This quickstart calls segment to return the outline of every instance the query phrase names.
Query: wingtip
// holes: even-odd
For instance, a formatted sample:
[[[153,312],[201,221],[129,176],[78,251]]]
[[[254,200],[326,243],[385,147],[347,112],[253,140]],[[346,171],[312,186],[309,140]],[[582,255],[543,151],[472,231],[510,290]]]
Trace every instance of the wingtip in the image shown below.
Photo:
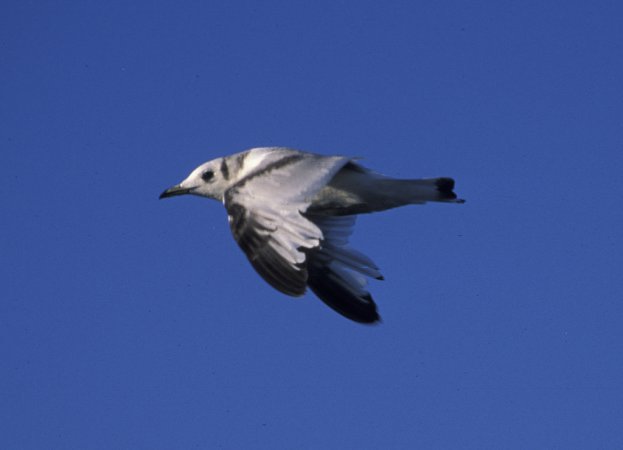
[[[382,325],[383,321],[381,317],[377,312],[375,316],[369,320],[357,322],[364,325],[373,326],[377,326]]]
[[[380,315],[375,311],[375,314],[370,316],[364,317],[360,316],[355,318],[355,317],[344,315],[346,314],[340,314],[355,323],[368,326],[375,326],[382,325],[383,321]]]

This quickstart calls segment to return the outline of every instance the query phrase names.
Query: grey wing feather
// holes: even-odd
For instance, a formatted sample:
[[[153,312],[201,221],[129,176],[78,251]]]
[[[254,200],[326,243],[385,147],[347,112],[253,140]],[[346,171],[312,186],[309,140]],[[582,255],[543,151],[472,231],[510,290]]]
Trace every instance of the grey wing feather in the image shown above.
[[[287,248],[279,237],[279,231],[271,221],[247,211],[238,204],[230,204],[228,210],[231,229],[235,239],[248,258],[255,270],[274,288],[288,295],[299,296],[305,292],[308,275],[302,259],[296,257],[300,249]]]
[[[378,267],[366,256],[348,246],[348,237],[351,233],[354,225],[356,216],[341,216],[333,217],[309,215],[310,220],[320,227],[323,232],[325,239],[320,247],[310,252],[308,260],[308,279],[307,283],[312,291],[326,304],[339,313],[352,320],[363,323],[373,323],[380,320],[375,303],[367,288],[367,277],[383,279]]]
[[[281,157],[276,159],[237,183],[225,193],[225,206],[228,212],[231,230],[234,237],[255,269],[271,286],[288,295],[300,297],[305,291],[309,274],[306,261],[308,252],[319,245],[324,236],[320,228],[301,214],[307,209],[312,198],[349,159],[341,157],[327,157],[280,150]]]

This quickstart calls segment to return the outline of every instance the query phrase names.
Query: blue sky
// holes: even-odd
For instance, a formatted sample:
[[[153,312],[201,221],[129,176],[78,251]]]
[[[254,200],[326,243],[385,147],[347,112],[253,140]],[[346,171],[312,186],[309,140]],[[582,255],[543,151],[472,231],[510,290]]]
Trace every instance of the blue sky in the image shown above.
[[[218,448],[376,449],[382,448],[623,448],[622,208],[623,134],[623,6],[618,2],[454,1],[388,2],[92,2],[7,1],[0,15],[0,122],[2,194],[0,337],[0,445],[3,449]],[[159,201],[158,194],[206,160],[253,146],[282,145],[323,153],[360,156],[373,169],[397,177],[454,176],[465,205],[428,204],[360,218],[352,242],[378,263],[387,279],[370,286],[384,321],[374,328],[351,323],[331,311],[310,294],[298,300],[279,294],[256,275],[232,239],[222,205],[193,197]]]

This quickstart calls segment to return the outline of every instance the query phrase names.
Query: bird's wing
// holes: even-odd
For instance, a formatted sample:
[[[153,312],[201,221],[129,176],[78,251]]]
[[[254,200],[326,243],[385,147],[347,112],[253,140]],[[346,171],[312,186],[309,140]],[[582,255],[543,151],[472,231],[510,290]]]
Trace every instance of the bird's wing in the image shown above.
[[[228,213],[232,234],[257,272],[272,286],[287,295],[300,296],[305,292],[308,276],[306,256],[310,249],[318,247],[323,237],[321,229],[302,215],[307,209],[315,193],[322,188],[349,159],[342,157],[332,157],[296,152],[289,152],[263,166],[237,182],[225,193],[224,203]]]
[[[365,323],[373,323],[380,320],[375,303],[367,289],[367,277],[375,278],[379,280],[383,278],[377,266],[366,256],[348,246],[348,238],[352,232],[355,222],[356,216],[322,216],[308,215],[309,219],[321,229],[324,239],[322,246],[310,252],[308,264],[308,284],[311,290],[327,305],[344,316],[355,321]]]

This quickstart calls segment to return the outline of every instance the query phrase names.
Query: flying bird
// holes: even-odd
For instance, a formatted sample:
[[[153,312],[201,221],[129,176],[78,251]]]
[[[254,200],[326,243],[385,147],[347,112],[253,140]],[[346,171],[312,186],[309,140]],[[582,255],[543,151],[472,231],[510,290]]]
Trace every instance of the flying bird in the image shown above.
[[[232,234],[254,268],[271,286],[289,296],[302,296],[308,287],[326,304],[343,316],[360,323],[373,323],[380,320],[376,305],[367,288],[367,278],[384,279],[371,259],[347,245],[358,214],[375,212],[410,204],[421,204],[428,201],[463,203],[453,191],[454,179],[445,177],[424,179],[396,179],[384,176],[361,166],[354,158],[342,156],[327,156],[281,147],[262,147],[211,160],[195,168],[186,179],[164,191],[159,198],[190,194],[222,201],[226,209]]]

